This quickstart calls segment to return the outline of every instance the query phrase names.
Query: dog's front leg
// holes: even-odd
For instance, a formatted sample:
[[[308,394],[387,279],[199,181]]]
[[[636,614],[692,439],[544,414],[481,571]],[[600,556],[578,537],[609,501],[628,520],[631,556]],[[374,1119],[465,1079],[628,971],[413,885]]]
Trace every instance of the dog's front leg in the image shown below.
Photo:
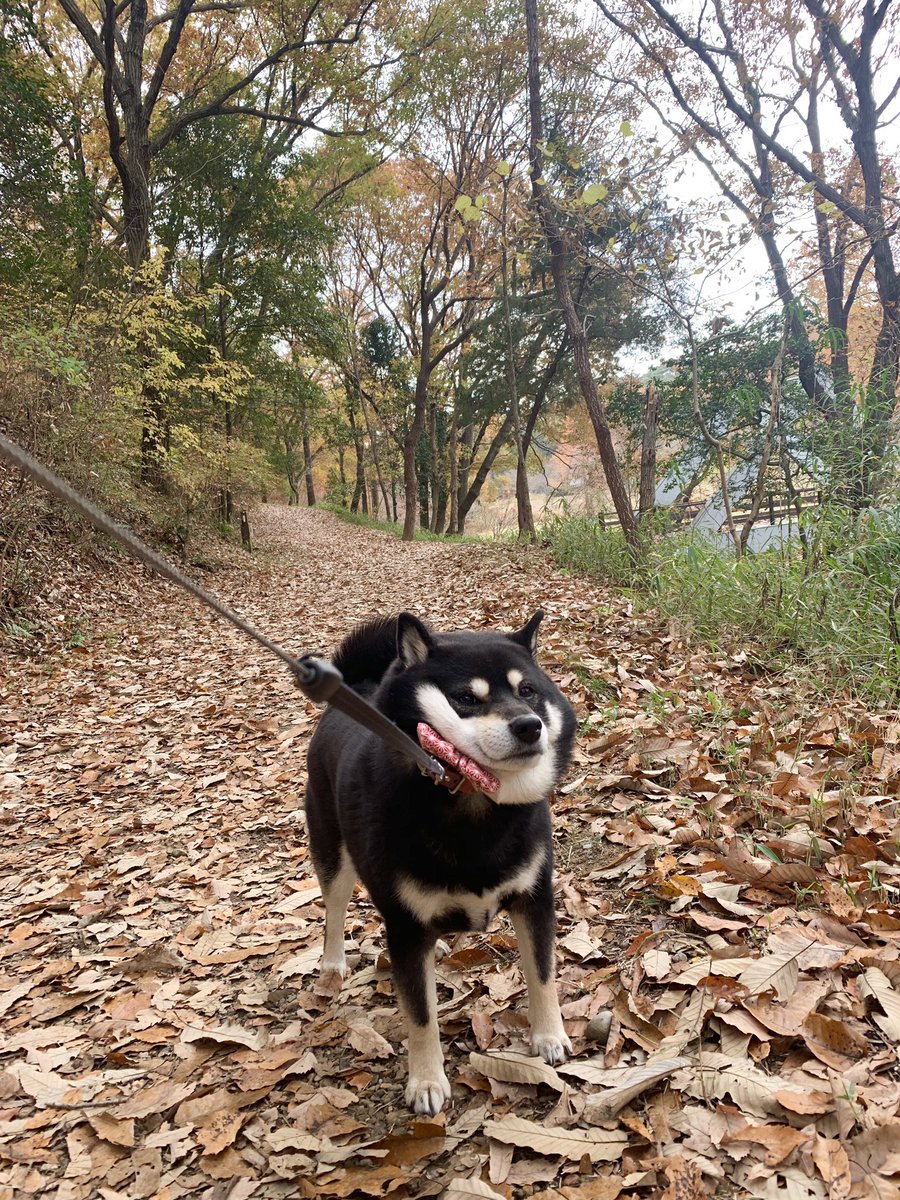
[[[508,909],[518,942],[523,972],[527,985],[532,1052],[554,1066],[564,1063],[572,1048],[562,1021],[555,982],[554,959],[555,935],[555,915],[551,882],[549,877],[534,893],[520,896]]]
[[[417,1113],[434,1116],[441,1110],[451,1094],[449,1082],[444,1071],[437,1012],[437,998],[434,961],[436,936],[413,920],[402,917],[386,923],[387,938],[396,995],[407,1024],[409,1051],[409,1076],[405,1096],[407,1103]]]

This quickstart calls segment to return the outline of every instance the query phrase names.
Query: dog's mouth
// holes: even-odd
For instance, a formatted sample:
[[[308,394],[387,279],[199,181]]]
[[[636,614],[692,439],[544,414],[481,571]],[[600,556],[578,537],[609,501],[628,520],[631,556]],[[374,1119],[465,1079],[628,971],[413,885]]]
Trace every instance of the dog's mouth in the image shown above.
[[[419,722],[417,726],[418,739],[423,748],[451,767],[454,772],[460,776],[462,782],[472,784],[476,790],[487,795],[493,795],[500,790],[501,782],[490,770],[467,755],[437,733],[431,726],[424,722]],[[456,790],[451,780],[451,790]]]
[[[500,763],[496,764],[500,769],[505,768],[508,764],[514,767],[539,757],[544,753],[543,748],[539,745],[524,747],[520,750],[508,754]]]

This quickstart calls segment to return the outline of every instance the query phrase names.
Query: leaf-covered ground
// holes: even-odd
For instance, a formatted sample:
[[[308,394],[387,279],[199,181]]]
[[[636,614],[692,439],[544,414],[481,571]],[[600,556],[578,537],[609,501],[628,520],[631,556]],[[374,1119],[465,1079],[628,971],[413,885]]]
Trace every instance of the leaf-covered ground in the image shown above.
[[[569,1200],[734,1195],[887,1199],[900,1196],[900,719],[842,702],[816,705],[739,653],[716,657],[691,647],[678,629],[633,616],[626,601],[551,569],[539,553],[426,543],[407,546],[317,512],[270,508],[259,514],[260,554],[195,573],[289,649],[327,651],[359,618],[408,606],[440,628],[514,625],[544,606],[542,660],[575,702],[582,723],[575,765],[555,804],[558,845],[559,989],[576,1056],[557,1071],[527,1056],[524,992],[509,924],[457,939],[439,966],[441,1022],[454,1104],[436,1121],[413,1120],[403,1107],[403,1042],[377,915],[361,893],[350,908],[351,974],[337,1002],[314,991],[324,916],[302,829],[305,749],[317,715],[279,665],[214,617],[130,563],[94,573],[83,560],[61,565],[42,616],[60,627],[42,652],[6,656],[0,695],[0,1198],[352,1197],[561,1195]]]

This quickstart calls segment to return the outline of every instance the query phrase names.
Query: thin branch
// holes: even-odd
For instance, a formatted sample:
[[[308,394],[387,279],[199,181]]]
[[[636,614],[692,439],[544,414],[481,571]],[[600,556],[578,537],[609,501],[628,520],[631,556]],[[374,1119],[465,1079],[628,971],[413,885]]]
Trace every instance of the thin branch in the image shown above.
[[[278,64],[289,55],[299,51],[320,48],[333,49],[338,46],[350,46],[356,44],[361,36],[364,20],[376,0],[365,0],[360,14],[352,20],[345,21],[339,32],[328,38],[308,39],[304,36],[300,39],[283,45],[258,63],[240,79],[230,86],[217,97],[202,107],[179,115],[151,141],[151,156],[156,155],[187,126],[205,118],[226,112],[237,113],[245,112],[249,115],[261,115],[239,106],[226,108],[228,101],[247,87],[265,71]],[[268,113],[269,119],[296,123],[296,119]],[[307,26],[315,9],[320,5],[317,0],[305,17]],[[347,36],[340,36],[344,29],[352,30]]]
[[[255,7],[251,0],[215,0],[217,1],[191,6],[190,15],[201,14],[216,11],[221,11],[233,14]],[[148,32],[161,25],[166,24],[178,17],[183,6],[175,8],[151,18],[147,23]]]
[[[830,201],[852,221],[870,233],[876,233],[868,214],[810,168],[792,151],[772,137],[744,104],[739,101],[718,63],[714,61],[703,43],[688,32],[660,0],[644,0],[663,24],[683,45],[692,50],[713,76],[725,105],[761,143],[768,150],[795,174],[806,182],[813,184],[824,198]],[[803,0],[809,5],[815,4],[817,0]]]

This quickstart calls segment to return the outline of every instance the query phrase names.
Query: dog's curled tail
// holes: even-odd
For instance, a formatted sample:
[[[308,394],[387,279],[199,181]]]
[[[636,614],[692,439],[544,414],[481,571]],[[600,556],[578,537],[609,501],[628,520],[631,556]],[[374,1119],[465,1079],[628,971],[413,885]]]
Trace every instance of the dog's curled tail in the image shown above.
[[[332,660],[348,685],[355,688],[367,684],[378,684],[397,655],[397,616],[376,617],[359,625],[341,642],[334,655]]]

